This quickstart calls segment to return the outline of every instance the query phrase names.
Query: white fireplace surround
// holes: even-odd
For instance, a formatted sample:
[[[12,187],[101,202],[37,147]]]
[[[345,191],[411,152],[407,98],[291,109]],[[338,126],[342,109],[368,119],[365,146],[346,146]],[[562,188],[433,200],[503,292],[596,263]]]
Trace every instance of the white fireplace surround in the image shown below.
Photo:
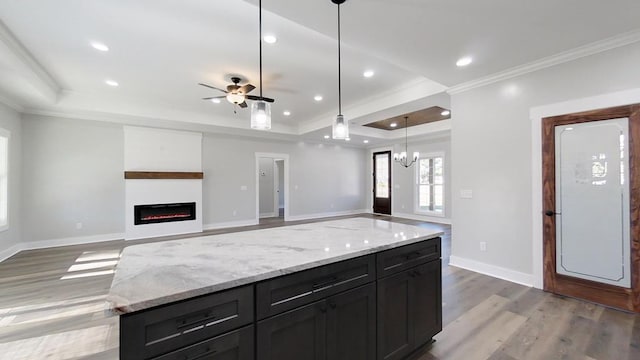
[[[203,228],[202,219],[202,179],[127,179],[125,186],[125,240],[202,232]],[[125,126],[124,130],[125,158],[125,171],[182,172],[202,172],[202,155],[201,150],[202,134],[189,132],[159,129]],[[134,225],[134,206],[171,203],[186,203],[196,202],[196,220]]]

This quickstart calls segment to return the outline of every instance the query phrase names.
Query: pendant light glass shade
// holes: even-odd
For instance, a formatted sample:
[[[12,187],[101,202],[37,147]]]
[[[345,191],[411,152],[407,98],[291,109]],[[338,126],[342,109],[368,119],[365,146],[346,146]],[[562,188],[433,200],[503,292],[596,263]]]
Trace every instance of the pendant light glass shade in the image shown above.
[[[335,139],[345,140],[349,137],[349,133],[348,122],[342,114],[341,87],[341,52],[340,9],[340,5],[347,0],[330,0],[337,5],[338,41],[338,114],[335,118],[332,124],[332,138]]]
[[[251,104],[251,128],[259,130],[271,130],[271,113],[270,104],[264,101],[256,101]]]
[[[333,139],[343,139],[349,138],[349,131],[348,124],[347,120],[345,120],[343,115],[337,115],[333,123],[332,128],[332,135]]]

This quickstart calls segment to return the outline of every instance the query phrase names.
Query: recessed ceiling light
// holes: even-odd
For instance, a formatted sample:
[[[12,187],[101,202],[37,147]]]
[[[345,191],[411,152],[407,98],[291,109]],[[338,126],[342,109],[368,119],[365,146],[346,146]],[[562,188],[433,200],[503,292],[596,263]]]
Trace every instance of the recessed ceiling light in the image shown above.
[[[370,142],[368,141],[370,140],[363,140],[363,144],[364,142],[365,144]]]
[[[450,115],[450,111],[449,110],[445,110],[441,112],[442,117],[443,116],[447,116]]]
[[[110,86],[115,87],[119,86],[119,83],[113,80],[106,80],[105,83]]]
[[[324,139],[328,139],[331,137],[328,135],[324,135]]]
[[[468,65],[472,63],[473,59],[470,57],[461,57],[456,63],[457,66],[459,67],[463,67]]]
[[[394,122],[389,125],[389,126],[393,128],[397,127],[397,123],[395,122]]]
[[[365,78],[369,78],[371,77],[375,75],[373,74],[375,74],[373,70],[366,70],[363,74],[363,75]]]
[[[96,42],[92,42],[91,45],[93,48],[99,51],[105,52],[109,51],[109,47],[102,43]]]
[[[215,99],[211,99],[212,102],[217,104],[221,103],[221,99],[217,98],[213,98]]]
[[[352,139],[349,138],[345,138],[345,141],[349,141]]]
[[[316,95],[314,98],[314,100],[320,102],[318,101],[322,101],[323,97],[320,95]]]
[[[263,38],[264,41],[269,44],[273,44],[277,42],[277,39],[275,35],[272,35],[268,34],[270,35],[265,35]]]
[[[285,116],[290,116],[291,114],[291,112],[289,111],[284,111],[283,114]]]

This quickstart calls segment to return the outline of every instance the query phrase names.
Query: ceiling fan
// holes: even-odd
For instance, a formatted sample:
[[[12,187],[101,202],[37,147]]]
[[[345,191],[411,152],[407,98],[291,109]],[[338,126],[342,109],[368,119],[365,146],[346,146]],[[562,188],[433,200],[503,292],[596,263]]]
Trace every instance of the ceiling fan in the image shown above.
[[[229,102],[242,108],[246,108],[248,106],[245,100],[258,100],[273,103],[274,99],[259,96],[249,95],[247,94],[256,88],[251,84],[239,85],[241,78],[237,77],[231,77],[232,84],[228,85],[226,90],[202,83],[199,83],[199,85],[225,93],[226,95],[202,98],[204,100],[221,99],[226,98]]]

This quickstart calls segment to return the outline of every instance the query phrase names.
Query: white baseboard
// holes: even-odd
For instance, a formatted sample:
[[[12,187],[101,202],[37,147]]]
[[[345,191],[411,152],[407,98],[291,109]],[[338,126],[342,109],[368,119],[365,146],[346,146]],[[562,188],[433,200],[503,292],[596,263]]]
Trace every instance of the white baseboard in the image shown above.
[[[275,212],[272,212],[268,213],[261,213],[259,214],[259,218],[265,218],[276,217],[278,216]]]
[[[247,226],[257,225],[260,223],[256,220],[254,219],[250,219],[248,220],[243,220],[227,222],[216,223],[203,225],[203,230],[210,230],[228,228]]]
[[[533,275],[524,273],[501,267],[469,259],[451,255],[450,258],[449,265],[501,279],[520,284],[525,286],[532,287],[533,285]]]
[[[63,246],[76,245],[117,240],[124,240],[124,233],[114,233],[112,234],[101,234],[95,235],[74,237],[54,239],[34,241],[21,243],[21,250],[29,250]]]
[[[16,254],[22,250],[20,244],[16,244],[2,251],[0,251],[0,262],[1,262],[7,259]]]
[[[114,233],[112,234],[103,234],[55,239],[42,240],[19,243],[4,251],[0,252],[0,262],[5,260],[21,251],[49,248],[64,246],[77,245],[101,242],[117,240],[124,240],[124,233]]]
[[[394,217],[397,217],[414,220],[430,222],[451,225],[451,219],[449,218],[433,216],[421,215],[417,214],[403,213],[396,213],[391,215]]]
[[[355,210],[351,210],[333,212],[319,213],[312,214],[294,215],[289,215],[285,221],[296,221],[314,219],[330,217],[341,216],[360,214],[368,212],[364,209],[359,209]]]

